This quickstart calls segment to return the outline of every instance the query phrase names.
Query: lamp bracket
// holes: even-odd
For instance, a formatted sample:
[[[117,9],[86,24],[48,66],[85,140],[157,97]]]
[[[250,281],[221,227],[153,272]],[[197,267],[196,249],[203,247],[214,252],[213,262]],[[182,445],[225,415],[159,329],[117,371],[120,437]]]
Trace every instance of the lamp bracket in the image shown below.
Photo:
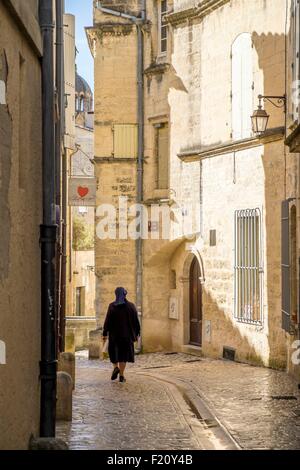
[[[285,113],[286,111],[286,105],[287,99],[286,95],[280,96],[269,96],[260,95],[258,96],[260,108],[261,106],[261,101],[268,102],[269,102],[274,106],[277,108],[284,108]]]

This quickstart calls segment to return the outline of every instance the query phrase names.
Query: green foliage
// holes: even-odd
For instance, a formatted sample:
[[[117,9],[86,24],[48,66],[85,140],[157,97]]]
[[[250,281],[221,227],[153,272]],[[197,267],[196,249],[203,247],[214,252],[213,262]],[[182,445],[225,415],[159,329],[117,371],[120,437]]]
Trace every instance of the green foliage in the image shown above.
[[[75,217],[73,220],[73,250],[78,251],[88,251],[94,249],[94,232],[93,227],[87,224],[79,217]]]

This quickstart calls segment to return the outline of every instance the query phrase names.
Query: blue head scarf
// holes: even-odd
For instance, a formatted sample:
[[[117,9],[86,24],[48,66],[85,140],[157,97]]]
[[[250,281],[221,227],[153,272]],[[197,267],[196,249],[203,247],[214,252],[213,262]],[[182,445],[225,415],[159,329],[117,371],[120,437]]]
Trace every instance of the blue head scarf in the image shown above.
[[[114,305],[122,305],[126,303],[126,298],[127,292],[123,287],[119,287],[115,290],[116,300],[114,303]]]

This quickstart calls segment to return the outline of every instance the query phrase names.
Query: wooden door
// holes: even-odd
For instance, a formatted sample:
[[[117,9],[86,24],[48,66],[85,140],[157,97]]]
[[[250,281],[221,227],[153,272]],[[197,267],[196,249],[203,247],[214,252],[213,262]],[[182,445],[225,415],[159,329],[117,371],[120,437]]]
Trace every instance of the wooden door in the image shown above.
[[[200,267],[197,259],[195,257],[191,265],[190,274],[190,344],[197,346],[202,346],[202,288],[200,280],[201,273],[200,272]]]

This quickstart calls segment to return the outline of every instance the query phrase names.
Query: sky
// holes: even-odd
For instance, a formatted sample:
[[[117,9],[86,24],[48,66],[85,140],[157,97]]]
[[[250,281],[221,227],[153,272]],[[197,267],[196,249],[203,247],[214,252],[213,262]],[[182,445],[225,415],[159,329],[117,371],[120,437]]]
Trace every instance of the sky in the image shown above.
[[[76,19],[76,46],[79,52],[77,56],[77,68],[78,72],[89,84],[93,91],[94,87],[94,74],[93,67],[94,65],[92,56],[90,52],[84,27],[93,25],[93,0],[65,0],[65,12],[75,15]]]

